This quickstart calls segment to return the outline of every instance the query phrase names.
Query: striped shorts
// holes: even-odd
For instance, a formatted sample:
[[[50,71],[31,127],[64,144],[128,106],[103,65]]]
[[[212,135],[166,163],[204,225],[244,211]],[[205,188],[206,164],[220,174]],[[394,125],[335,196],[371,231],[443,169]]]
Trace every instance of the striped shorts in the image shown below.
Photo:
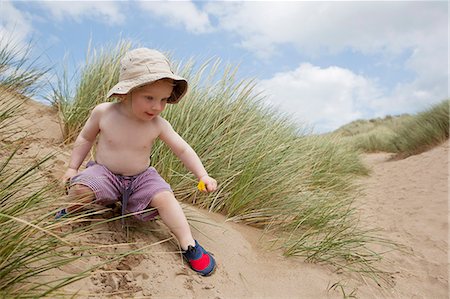
[[[154,167],[149,167],[146,171],[134,176],[124,176],[112,173],[106,166],[91,161],[85,166],[87,168],[71,179],[70,185],[80,184],[86,186],[92,190],[96,197],[95,203],[106,205],[112,204],[126,197],[125,206],[127,213],[131,213],[140,212],[146,209],[150,208],[150,203],[155,195],[163,191],[168,191],[172,192],[170,185],[161,177]],[[144,221],[152,220],[159,213],[155,210],[153,211],[145,212],[134,215],[138,219]]]

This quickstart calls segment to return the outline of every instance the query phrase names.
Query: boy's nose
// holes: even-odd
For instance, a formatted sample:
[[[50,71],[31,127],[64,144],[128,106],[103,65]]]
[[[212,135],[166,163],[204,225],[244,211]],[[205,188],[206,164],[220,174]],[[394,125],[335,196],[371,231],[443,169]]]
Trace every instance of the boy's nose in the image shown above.
[[[161,111],[162,109],[162,104],[160,103],[155,103],[152,107],[153,110],[157,111]]]

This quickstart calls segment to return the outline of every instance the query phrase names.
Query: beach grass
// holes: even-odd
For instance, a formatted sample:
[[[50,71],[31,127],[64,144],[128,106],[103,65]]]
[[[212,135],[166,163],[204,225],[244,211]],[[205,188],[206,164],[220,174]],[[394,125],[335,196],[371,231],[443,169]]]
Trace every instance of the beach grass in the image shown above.
[[[39,58],[31,58],[31,52],[33,48],[32,41],[24,45],[20,44],[12,39],[12,34],[10,37],[7,34],[0,37],[0,87],[4,90],[10,90],[26,96],[31,96],[45,84],[42,79],[49,72],[50,68],[39,65]]]
[[[64,140],[66,144],[74,141],[82,127],[88,118],[93,107],[103,101],[106,94],[114,85],[118,80],[119,74],[119,58],[131,47],[131,43],[126,41],[121,41],[114,47],[109,47],[97,49],[89,47],[85,62],[76,74],[69,74],[67,70],[67,65],[64,72],[58,76],[58,80],[56,85],[52,86],[53,91],[52,96],[48,99],[52,104],[58,108],[62,121]]]
[[[58,230],[54,222],[51,208],[58,198],[50,194],[58,194],[56,186],[45,181],[39,172],[43,170],[51,156],[46,156],[31,163],[22,161],[19,156],[26,146],[23,138],[11,138],[14,134],[9,133],[12,126],[9,121],[14,119],[23,102],[14,104],[16,100],[5,92],[0,96],[2,109],[7,107],[8,115],[0,119],[1,152],[0,167],[0,237],[2,244],[0,251],[0,296],[4,298],[35,297],[44,296],[78,279],[82,278],[84,274],[74,275],[64,275],[57,278],[50,278],[45,275],[49,270],[56,269],[77,259],[73,254],[64,249],[70,244]]]
[[[227,216],[230,221],[237,221],[262,228],[270,234],[279,236],[272,241],[273,246],[283,249],[286,255],[306,257],[310,261],[334,264],[339,268],[364,273],[378,273],[373,262],[379,259],[379,255],[366,247],[372,242],[390,243],[377,237],[376,233],[359,227],[353,204],[359,190],[354,180],[368,173],[354,147],[333,136],[315,136],[310,134],[307,128],[301,128],[275,108],[264,105],[264,95],[256,91],[256,81],[249,79],[236,79],[238,68],[211,59],[198,65],[193,58],[182,64],[173,65],[175,72],[188,79],[191,89],[178,105],[168,105],[163,115],[175,129],[197,152],[209,173],[219,181],[219,191],[208,195],[200,194],[196,189],[196,180],[164,144],[158,141],[154,144],[150,162],[171,185],[178,199]],[[57,91],[54,100],[54,104],[71,106],[63,116],[63,122],[75,120],[74,111],[89,111],[98,103],[104,100],[108,87],[94,97],[87,93],[87,89],[77,88],[88,82],[79,82],[73,97],[61,98],[62,92]],[[118,70],[119,52],[116,48],[103,52],[104,58],[86,60],[94,64],[84,66],[83,70],[89,73],[91,82],[102,82],[102,77],[113,78]],[[86,117],[79,117],[66,132],[67,140],[73,140],[83,125]],[[118,69],[103,69],[96,62],[112,59],[108,64]],[[67,86],[61,86],[62,90],[67,90]],[[111,87],[115,82],[108,80]],[[82,72],[81,79],[86,78]]]
[[[363,152],[384,152],[395,153],[397,159],[405,158],[409,156],[421,153],[428,150],[433,147],[440,144],[449,138],[449,100],[444,100],[436,104],[432,105],[427,109],[414,115],[403,115],[395,117],[390,116],[382,119],[362,120],[355,121],[340,128],[333,133]]]
[[[450,100],[445,100],[432,106],[426,110],[419,113],[412,119],[405,123],[400,129],[397,134],[396,143],[399,149],[398,154],[401,157],[405,157],[421,153],[435,146],[440,144],[449,138],[449,110]]]
[[[96,222],[92,217],[106,211],[90,209],[55,221],[55,213],[64,203],[64,190],[55,179],[50,179],[49,175],[52,171],[52,159],[57,153],[57,144],[53,152],[45,156],[29,153],[34,139],[33,133],[20,125],[20,119],[25,117],[24,110],[31,93],[39,92],[39,80],[46,72],[26,64],[26,55],[18,58],[8,56],[8,61],[23,61],[14,67],[25,66],[25,70],[19,69],[11,73],[7,67],[0,69],[0,226],[0,298],[66,298],[76,296],[74,292],[68,291],[65,287],[94,273],[101,273],[106,266],[131,254],[143,254],[142,250],[154,244],[143,244],[137,248],[127,242],[114,245],[122,249],[112,251],[109,244],[102,244],[86,236],[95,236],[99,228],[110,222],[119,221],[121,216]],[[13,56],[21,54],[4,48],[0,52]],[[77,267],[83,265],[76,271],[65,272],[65,268]],[[3,48],[11,46],[2,44]],[[118,237],[124,233],[117,232]]]
[[[0,97],[0,107],[10,107],[8,118],[0,119],[0,237],[2,244],[0,248],[0,298],[66,298],[76,296],[87,296],[87,289],[77,294],[66,287],[79,280],[86,279],[95,273],[109,275],[116,270],[108,265],[119,262],[127,256],[143,254],[145,250],[159,242],[134,244],[128,241],[125,230],[109,228],[109,223],[119,223],[123,216],[104,218],[99,216],[111,210],[87,207],[84,211],[59,219],[55,219],[55,214],[66,202],[63,189],[57,181],[49,179],[47,174],[51,172],[52,160],[56,152],[43,157],[25,154],[31,145],[27,135],[17,138],[9,131],[15,127],[9,124],[2,126],[2,121],[15,120],[20,113],[20,105],[15,105],[9,102],[17,101],[17,97],[6,97],[4,92]],[[115,239],[123,242],[110,244],[107,239],[101,237],[109,230],[115,234]],[[95,296],[103,296],[99,289]]]

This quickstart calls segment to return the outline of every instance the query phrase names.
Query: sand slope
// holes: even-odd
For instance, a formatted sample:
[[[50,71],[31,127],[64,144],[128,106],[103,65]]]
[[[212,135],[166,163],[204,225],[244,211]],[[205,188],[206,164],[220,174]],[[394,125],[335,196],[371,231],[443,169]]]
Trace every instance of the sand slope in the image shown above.
[[[198,220],[192,222],[194,235],[207,249],[214,253],[218,264],[217,272],[211,277],[201,277],[189,270],[182,260],[175,242],[171,241],[159,243],[145,249],[145,254],[128,256],[103,267],[88,278],[70,285],[66,290],[77,291],[81,298],[102,298],[101,293],[108,292],[112,298],[343,298],[340,290],[327,290],[330,285],[341,282],[347,295],[353,291],[362,298],[447,298],[448,280],[447,238],[448,234],[448,142],[428,152],[399,161],[389,161],[389,154],[371,154],[363,157],[373,171],[370,176],[361,180],[365,193],[356,201],[361,213],[361,222],[369,227],[381,227],[383,236],[405,245],[405,252],[398,251],[387,253],[382,268],[392,271],[393,287],[380,288],[372,283],[365,283],[359,280],[350,280],[349,276],[334,273],[328,266],[306,263],[299,259],[282,257],[281,252],[265,250],[260,241],[261,231],[244,225],[229,222],[222,216],[186,206],[188,218]],[[58,155],[52,159],[52,173],[47,175],[57,178],[62,175],[70,154],[70,149],[58,145],[61,139],[55,110],[30,102],[27,106],[27,113],[34,113],[38,121],[31,125],[26,117],[23,121],[27,131],[39,130],[27,138],[29,146],[20,154],[25,157],[41,157],[49,151],[59,150]],[[86,241],[93,241],[112,246],[110,250],[116,252],[125,250],[120,244],[128,240],[139,244],[124,246],[130,249],[172,238],[165,226],[158,222],[145,223],[131,222],[132,230],[128,238],[117,221],[98,228]],[[79,263],[51,272],[55,275],[76,272],[86,268],[89,263]],[[102,261],[101,256],[89,262]]]
[[[387,254],[385,263],[396,272],[395,277],[395,286],[389,293],[398,298],[448,298],[448,260],[447,256],[448,246],[448,167],[449,141],[427,152],[398,161],[389,161],[390,154],[379,154],[369,155],[364,158],[372,167],[373,171],[370,177],[362,181],[366,195],[359,199],[364,222],[383,229],[383,236],[406,246],[406,249],[411,255],[400,252],[394,252]]]

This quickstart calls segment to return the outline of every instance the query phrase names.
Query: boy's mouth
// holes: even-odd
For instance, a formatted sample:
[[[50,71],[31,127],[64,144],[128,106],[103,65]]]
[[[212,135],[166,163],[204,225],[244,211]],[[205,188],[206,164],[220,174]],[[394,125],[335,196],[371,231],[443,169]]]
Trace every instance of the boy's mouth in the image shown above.
[[[155,114],[150,113],[146,112],[147,115],[151,117],[155,116]]]

